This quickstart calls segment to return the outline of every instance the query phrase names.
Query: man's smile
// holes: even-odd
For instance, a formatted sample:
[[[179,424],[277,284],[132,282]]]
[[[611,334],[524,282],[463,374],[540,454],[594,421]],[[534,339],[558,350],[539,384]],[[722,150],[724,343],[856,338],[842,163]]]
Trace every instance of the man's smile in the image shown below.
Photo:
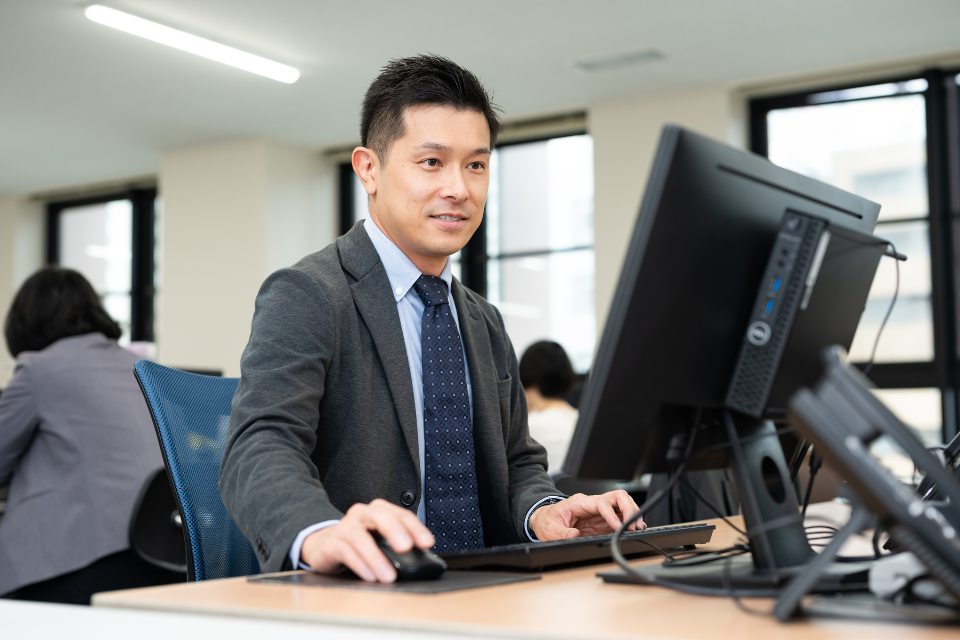
[[[466,224],[467,218],[466,214],[454,213],[444,213],[442,214],[435,214],[430,216],[431,218],[439,223],[441,227],[451,229],[457,229],[461,228]]]

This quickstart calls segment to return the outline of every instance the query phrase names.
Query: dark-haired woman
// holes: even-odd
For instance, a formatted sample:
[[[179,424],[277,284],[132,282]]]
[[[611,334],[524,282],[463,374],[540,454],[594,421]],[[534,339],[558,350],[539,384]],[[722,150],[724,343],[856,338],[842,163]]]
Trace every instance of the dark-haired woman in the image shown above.
[[[565,397],[574,380],[574,372],[570,361],[562,346],[553,341],[540,341],[530,346],[524,353],[519,363],[520,381],[525,393],[528,407],[528,423],[531,436],[546,448],[548,457],[548,472],[555,476],[560,473],[577,422],[578,412],[566,401]]]
[[[5,323],[7,347],[17,360],[13,376],[0,398],[0,485],[10,484],[6,513],[0,522],[0,597],[84,604],[98,591],[169,582],[172,576],[143,562],[128,547],[127,528],[138,492],[149,474],[163,465],[150,416],[131,370],[137,357],[116,344],[122,330],[107,314],[90,284],[75,270],[44,268],[29,278],[15,296]]]

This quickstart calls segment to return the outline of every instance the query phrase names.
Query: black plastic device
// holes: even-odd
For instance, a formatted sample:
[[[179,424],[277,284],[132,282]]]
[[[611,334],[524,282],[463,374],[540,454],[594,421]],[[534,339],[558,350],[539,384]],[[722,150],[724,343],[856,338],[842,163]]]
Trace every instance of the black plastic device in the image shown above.
[[[870,235],[794,211],[787,211],[784,215],[762,277],[724,403],[726,407],[757,418],[768,414],[768,404],[785,408],[787,399],[800,385],[811,384],[819,377],[822,367],[818,353],[825,347],[834,344],[850,345],[878,264],[885,250],[886,244]]]
[[[958,434],[944,447],[943,454],[943,459],[944,467],[949,470],[960,482],[960,434]],[[925,499],[933,500],[942,499],[942,493],[936,486],[932,478],[925,477],[918,486],[917,493]]]
[[[901,547],[912,551],[955,598],[960,602],[960,511],[960,483],[924,446],[911,431],[884,406],[870,391],[873,385],[859,371],[848,365],[842,349],[831,349],[824,354],[825,368],[823,377],[813,389],[801,388],[791,400],[790,422],[801,435],[811,441],[829,465],[838,471],[868,509],[877,516]],[[885,435],[896,443],[912,460],[918,468],[937,488],[945,500],[939,503],[926,501],[891,474],[870,452],[870,445]]]
[[[519,568],[531,570],[539,570],[590,561],[611,561],[610,545],[612,534],[608,534],[545,542],[529,542],[448,553],[441,556],[450,568],[482,567],[489,566]],[[641,541],[647,540],[663,550],[709,543],[716,526],[703,523],[695,523],[651,528],[627,533],[623,537],[622,550],[627,556],[656,553],[651,546]]]
[[[379,548],[397,572],[397,581],[430,580],[439,578],[447,568],[446,563],[430,550],[421,549],[415,546],[408,552],[397,552],[384,537],[378,533],[373,532],[373,536]]]
[[[642,473],[670,472],[677,462],[674,453],[703,409],[723,408],[749,323],[784,217],[790,212],[825,221],[835,237],[841,229],[870,236],[876,223],[880,205],[774,165],[766,159],[671,125],[664,127],[594,364],[582,395],[577,426],[563,468],[569,474],[584,478],[629,480]],[[847,290],[850,281],[839,267],[836,278],[818,277],[808,313],[825,313],[808,327],[820,331],[842,316],[825,343],[809,332],[800,351],[811,363],[796,380],[775,381],[766,402],[766,414],[785,417],[788,397],[801,385],[813,385],[821,372],[817,353],[830,344],[850,345],[866,299]],[[728,467],[728,457],[720,450],[716,455],[700,456],[690,462],[688,470]],[[712,437],[724,438],[723,429],[701,434],[700,443],[708,446]],[[867,261],[862,277],[869,286],[874,274]],[[815,306],[822,291],[824,307]],[[786,350],[782,362],[794,351]]]
[[[850,347],[886,242],[871,236],[880,209],[876,203],[778,167],[764,159],[673,126],[664,128],[593,369],[584,391],[576,430],[563,467],[569,474],[587,478],[629,479],[643,473],[674,472],[683,461],[686,470],[732,468],[752,553],[744,567],[735,559],[731,585],[781,583],[816,556],[808,544],[778,433],[771,419],[785,417],[789,397],[799,386],[815,384],[822,370],[817,354],[832,343]],[[673,564],[643,566],[632,573],[648,582],[681,581],[713,589],[721,588],[723,575],[708,565],[680,569]],[[835,567],[827,588],[850,586],[846,568]]]

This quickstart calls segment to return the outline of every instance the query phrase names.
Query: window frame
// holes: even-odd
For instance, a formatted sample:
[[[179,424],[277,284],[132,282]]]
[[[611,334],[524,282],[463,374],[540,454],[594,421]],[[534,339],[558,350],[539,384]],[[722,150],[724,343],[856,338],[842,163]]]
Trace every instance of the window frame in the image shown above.
[[[960,230],[960,114],[957,107],[957,71],[933,68],[914,74],[865,79],[861,81],[815,87],[801,91],[749,100],[749,149],[760,155],[768,157],[767,114],[775,110],[812,105],[808,99],[811,95],[875,85],[922,79],[927,80],[927,89],[921,92],[925,97],[928,213],[931,259],[931,293],[935,357],[929,362],[876,363],[868,376],[881,389],[937,387],[942,391],[943,442],[949,442],[958,432],[960,417],[960,395],[957,390],[960,379],[960,358],[958,354],[958,293],[955,275],[960,236],[953,228]],[[888,96],[875,96],[815,103],[824,104],[880,99]]]
[[[487,218],[485,214],[476,232],[464,248],[464,253],[462,258],[463,280],[464,284],[484,297],[488,298],[487,266],[491,260],[497,260],[528,257],[538,257],[577,250],[593,249],[595,244],[559,249],[546,249],[529,251],[501,253],[495,256],[488,255],[487,246]],[[504,142],[499,142],[494,149],[501,149],[509,147],[589,134],[586,128],[566,130],[561,133],[548,134],[514,139]]]
[[[131,342],[144,341],[152,343],[155,339],[154,317],[155,313],[155,233],[156,213],[155,206],[158,190],[154,187],[134,188],[95,195],[48,202],[46,206],[46,263],[53,266],[59,265],[60,223],[62,212],[67,209],[104,203],[119,200],[130,200],[132,209],[131,312]]]

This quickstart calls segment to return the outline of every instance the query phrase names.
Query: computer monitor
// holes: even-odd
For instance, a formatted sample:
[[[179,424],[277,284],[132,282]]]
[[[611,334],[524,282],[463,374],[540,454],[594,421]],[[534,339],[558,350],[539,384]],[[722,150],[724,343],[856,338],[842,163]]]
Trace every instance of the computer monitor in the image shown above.
[[[595,362],[583,392],[578,423],[563,469],[577,477],[628,479],[642,473],[673,471],[692,436],[698,440],[687,470],[733,467],[747,528],[764,529],[762,523],[797,516],[797,503],[774,426],[764,419],[786,415],[788,397],[800,386],[813,384],[823,370],[818,353],[833,343],[849,349],[886,242],[872,237],[880,207],[875,203],[779,167],[762,158],[674,126],[664,128]],[[778,526],[751,540],[755,566],[771,568],[803,564],[811,553],[801,526]]]
[[[566,472],[584,478],[631,479],[638,473],[670,471],[666,455],[672,435],[688,432],[682,416],[704,408],[722,408],[770,255],[786,213],[795,212],[823,220],[840,233],[870,236],[876,223],[880,205],[774,165],[765,158],[739,150],[675,126],[665,126],[594,364],[581,397],[577,427],[563,467]],[[827,304],[837,343],[848,348],[860,317],[873,275],[867,264],[867,273],[857,273],[857,291],[850,295],[841,273],[829,281],[819,277],[807,315],[815,315],[820,302]],[[802,384],[814,384],[820,372],[819,349],[807,349],[788,357],[806,358],[804,375],[797,378],[795,368],[781,367],[795,378],[787,384],[774,383],[767,414],[785,414],[788,395]],[[704,468],[703,463],[692,463],[690,469]],[[878,254],[878,245],[867,251]]]

